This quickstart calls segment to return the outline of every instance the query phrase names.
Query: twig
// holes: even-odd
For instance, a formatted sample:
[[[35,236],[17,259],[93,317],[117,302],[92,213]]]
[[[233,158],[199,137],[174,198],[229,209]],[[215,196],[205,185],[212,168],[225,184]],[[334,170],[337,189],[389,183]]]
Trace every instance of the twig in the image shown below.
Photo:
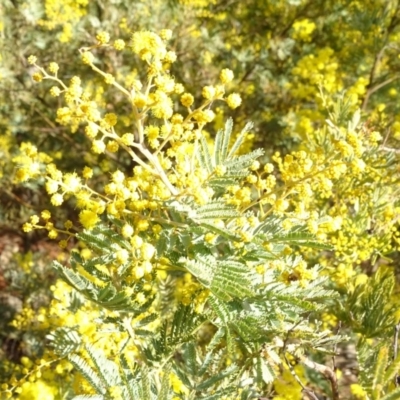
[[[381,146],[380,149],[388,152],[393,152],[397,154],[400,154],[400,149],[396,149],[385,146]]]
[[[367,104],[371,95],[383,87],[400,78],[400,76],[398,75],[393,77],[392,77],[374,86],[369,89],[368,90],[364,98],[362,106],[362,110],[365,110],[367,106]]]
[[[292,27],[295,22],[302,17],[306,16],[308,11],[309,7],[313,5],[313,3],[312,1],[308,1],[303,7],[292,19],[283,29],[279,34],[280,37],[283,37]]]
[[[147,359],[144,354],[142,346],[138,341],[135,334],[131,324],[132,323],[132,319],[133,318],[128,315],[124,317],[123,318],[123,325],[126,330],[127,331],[130,338],[134,345],[137,349],[140,356],[140,359],[136,359],[135,361],[140,365],[141,364],[147,364]]]
[[[303,392],[310,396],[313,400],[318,400],[318,398],[314,392],[306,387],[301,381],[297,374],[296,373],[293,367],[287,358],[285,354],[284,353],[284,358],[286,362],[290,372],[296,381],[301,387]]]
[[[367,92],[364,99],[361,107],[363,111],[366,109],[369,99],[370,95],[380,88],[391,82],[386,81],[381,84],[373,86],[374,84],[375,76],[378,69],[379,64],[388,45],[388,39],[391,32],[395,29],[399,22],[397,17],[397,13],[400,7],[400,2],[397,0],[396,8],[394,12],[390,22],[387,28],[385,33],[385,37],[383,40],[383,45],[379,52],[376,55],[370,72],[368,88]]]
[[[387,131],[383,142],[381,146],[385,146],[389,137],[391,132],[390,129],[387,129]]]
[[[285,338],[282,349],[283,356],[285,360],[291,374],[296,381],[301,387],[303,392],[307,394],[310,398],[314,400],[318,400],[318,398],[313,391],[307,388],[301,381],[291,364],[287,358],[286,353],[285,355],[287,343],[289,339],[290,333],[300,324],[301,324],[302,320],[301,319],[289,329]]]
[[[378,68],[378,65],[383,55],[386,48],[386,42],[383,47],[381,49],[376,55],[370,72],[369,79],[368,88],[367,92],[365,96],[361,107],[363,111],[366,109],[371,93],[372,86],[374,81],[376,72]]]
[[[301,356],[299,357],[302,363],[311,369],[312,369],[322,374],[326,379],[330,381],[332,392],[332,400],[340,400],[337,379],[335,372],[330,368],[322,364],[317,363],[309,359],[304,356]]]
[[[11,190],[4,189],[3,192],[8,195],[8,196],[12,198],[22,205],[30,209],[35,210],[36,208],[23,200],[19,197],[10,191]]]
[[[398,339],[400,328],[400,323],[395,325],[395,331],[393,348],[394,354],[393,358],[394,360],[397,358],[398,348]],[[394,378],[394,383],[396,387],[399,386],[398,377],[399,379],[399,375],[397,372]]]
[[[333,370],[335,372],[337,371],[336,360],[336,356],[335,358],[337,347],[337,342],[336,342],[333,349],[333,354],[332,358]],[[340,331],[341,327],[341,321],[339,321],[338,326],[338,328],[336,334],[338,335]]]

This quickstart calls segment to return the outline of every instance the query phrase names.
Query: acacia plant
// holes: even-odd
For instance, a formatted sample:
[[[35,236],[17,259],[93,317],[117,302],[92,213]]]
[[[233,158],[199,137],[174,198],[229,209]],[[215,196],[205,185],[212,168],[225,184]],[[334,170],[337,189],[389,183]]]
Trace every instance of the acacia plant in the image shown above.
[[[228,89],[234,73],[226,68],[221,70],[218,81],[202,88],[200,101],[169,73],[177,55],[166,47],[172,31],[163,29],[159,34],[148,31],[135,31],[129,44],[100,31],[95,45],[79,49],[83,63],[101,78],[101,90],[116,101],[108,103],[77,75],[65,81],[55,61],[44,68],[34,55],[27,60],[35,69],[32,80],[50,84],[49,95],[61,98],[56,120],[91,151],[82,170],[62,171],[51,157],[29,142],[22,143],[16,159],[16,182],[35,181],[44,185],[53,208],[34,215],[22,226],[25,232],[42,229],[64,249],[72,248],[69,263],[53,262],[60,279],[53,288],[54,298],[48,310],[43,308],[29,322],[22,311],[13,323],[21,329],[28,323],[48,332],[49,346],[37,364],[25,359],[26,369],[4,386],[7,397],[31,398],[41,390],[47,390],[50,398],[99,399],[247,399],[255,398],[300,399],[302,394],[314,399],[318,390],[337,400],[341,396],[335,369],[327,364],[339,344],[355,337],[360,365],[360,391],[365,399],[400,399],[400,390],[393,385],[400,359],[387,344],[397,320],[393,272],[383,264],[374,276],[343,282],[330,270],[353,261],[339,233],[368,223],[377,231],[397,221],[399,209],[393,206],[399,170],[392,151],[382,151],[380,134],[361,122],[360,114],[349,115],[344,98],[329,113],[326,125],[308,138],[301,148],[286,155],[265,156],[262,149],[249,151],[241,147],[252,130],[252,123],[237,127],[230,118],[212,139],[213,106],[223,101],[233,110],[241,105],[240,95]],[[115,76],[99,66],[98,59],[110,52],[133,52],[143,65],[133,74]],[[383,253],[397,247],[393,231],[373,247]],[[54,210],[65,205],[76,209],[76,215],[62,222]],[[50,367],[65,378],[66,385],[55,387]],[[342,321],[342,331],[338,332],[337,320]],[[335,322],[323,322],[326,315]]]

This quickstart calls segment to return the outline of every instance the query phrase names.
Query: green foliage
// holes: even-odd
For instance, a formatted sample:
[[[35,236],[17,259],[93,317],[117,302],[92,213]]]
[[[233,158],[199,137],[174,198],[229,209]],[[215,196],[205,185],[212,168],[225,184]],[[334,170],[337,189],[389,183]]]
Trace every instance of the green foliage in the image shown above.
[[[350,325],[355,332],[360,333],[366,338],[383,337],[390,337],[396,324],[395,315],[397,308],[391,301],[395,280],[391,271],[387,268],[381,267],[374,275],[364,283],[358,284],[348,296],[343,306],[345,311],[342,317],[344,321]]]
[[[2,323],[1,379],[4,398],[39,399],[232,399],[271,398],[297,400],[305,394],[337,399],[343,384],[329,365],[345,342],[356,343],[358,386],[343,389],[342,398],[400,399],[397,383],[400,361],[397,348],[398,308],[397,268],[400,245],[398,222],[400,218],[398,141],[400,136],[398,42],[400,35],[398,1],[247,0],[240,2],[190,1],[31,1],[5,1],[0,7],[0,228],[15,234],[23,223],[25,249],[37,250],[45,235],[59,240],[60,249],[52,250],[53,268],[36,253],[3,258],[0,241],[0,288],[5,289],[0,306],[6,317]],[[54,283],[54,270],[62,280]],[[20,350],[8,350],[14,342]]]

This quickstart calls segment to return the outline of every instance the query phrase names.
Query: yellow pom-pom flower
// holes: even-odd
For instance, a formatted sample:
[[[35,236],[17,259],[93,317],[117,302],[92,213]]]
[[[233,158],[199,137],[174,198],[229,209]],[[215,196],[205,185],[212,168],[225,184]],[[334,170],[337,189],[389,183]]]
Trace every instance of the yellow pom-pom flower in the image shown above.
[[[239,94],[235,93],[231,93],[226,99],[226,101],[229,107],[233,109],[234,109],[240,106],[242,102],[242,100]]]
[[[97,41],[98,39],[99,44],[103,45],[108,43],[110,39],[110,35],[106,32],[102,31],[103,32],[99,32],[96,36]]]
[[[88,210],[84,210],[80,212],[79,216],[79,220],[84,227],[84,228],[89,230],[93,228],[99,221],[100,219],[97,214],[92,211]]]
[[[220,79],[223,84],[225,84],[230,82],[233,80],[234,76],[233,72],[229,69],[223,69],[220,74]]]
[[[180,102],[181,100],[182,105],[186,107],[190,107],[193,103],[194,102],[194,98],[191,94],[187,93],[184,93],[181,97]]]

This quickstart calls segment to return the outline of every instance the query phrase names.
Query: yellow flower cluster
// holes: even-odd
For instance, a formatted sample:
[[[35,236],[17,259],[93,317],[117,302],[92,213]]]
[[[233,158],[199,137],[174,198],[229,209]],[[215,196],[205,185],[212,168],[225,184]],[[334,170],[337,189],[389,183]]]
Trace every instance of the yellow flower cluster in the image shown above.
[[[38,151],[36,147],[32,143],[23,142],[20,146],[20,154],[13,158],[13,162],[18,166],[18,168],[15,174],[15,178],[17,182],[23,182],[27,181],[32,178],[35,178],[42,174],[43,169],[43,165],[52,161],[52,158],[46,154]]]
[[[225,100],[231,109],[239,106],[241,102],[240,95],[233,93],[224,98],[225,90],[224,86],[233,79],[233,73],[228,69],[221,70],[220,85],[203,87],[204,102],[198,107],[193,109],[194,97],[189,93],[185,93],[182,85],[176,82],[169,72],[169,65],[177,59],[174,53],[167,50],[166,42],[171,36],[171,31],[163,30],[159,35],[147,31],[135,32],[132,37],[131,48],[147,65],[147,81],[144,85],[136,79],[126,88],[93,64],[93,57],[89,47],[82,50],[83,61],[104,77],[106,81],[120,91],[131,105],[134,118],[134,133],[119,133],[119,118],[113,112],[102,115],[99,104],[90,98],[90,91],[85,89],[79,77],[74,75],[67,86],[55,74],[58,69],[53,62],[49,68],[50,74],[43,68],[37,66],[36,57],[31,56],[28,61],[37,67],[44,79],[52,80],[59,85],[51,88],[51,95],[64,95],[66,105],[57,110],[57,120],[60,124],[70,126],[72,132],[76,132],[83,124],[86,135],[92,142],[92,151],[96,154],[107,152],[115,153],[121,148],[126,151],[136,164],[132,176],[126,176],[121,172],[117,171],[113,174],[111,183],[105,185],[103,193],[93,191],[86,182],[93,175],[88,165],[80,175],[76,172],[63,175],[49,159],[46,169],[46,190],[51,196],[51,201],[54,206],[60,206],[66,198],[74,197],[80,212],[79,221],[87,229],[93,228],[100,220],[103,213],[119,218],[147,210],[154,211],[159,207],[158,202],[177,194],[178,190],[192,192],[194,197],[198,202],[203,203],[213,195],[210,190],[201,186],[208,177],[205,171],[192,169],[192,163],[187,157],[191,154],[204,126],[214,119],[214,114],[209,108],[210,104],[216,100]],[[32,149],[30,158],[20,156],[28,166],[19,170],[17,174],[20,182],[38,175],[40,162],[35,157],[36,153]],[[182,104],[188,108],[187,115],[174,114],[173,110],[174,98],[176,94],[180,95]],[[97,36],[98,43],[95,47],[106,46],[110,39],[106,32],[100,32]],[[148,114],[160,121],[156,124],[145,126],[144,122]],[[31,223],[23,228],[27,231],[37,226]],[[153,152],[150,152],[144,145],[145,138]],[[27,155],[29,144],[20,149]]]
[[[301,20],[297,20],[293,25],[293,30],[292,37],[296,40],[304,41],[306,42],[310,42],[311,40],[311,36],[314,31],[316,28],[316,24],[308,19],[303,19]]]
[[[86,8],[89,3],[89,0],[63,0],[59,1],[55,0],[45,0],[44,3],[46,18],[38,20],[38,25],[44,27],[49,30],[53,30],[59,26],[62,26],[62,32],[59,37],[60,42],[64,43],[70,41],[73,35],[73,27],[86,13]]]
[[[12,322],[12,325],[20,331],[33,331],[48,332],[60,327],[68,327],[77,329],[85,344],[90,345],[96,344],[96,347],[101,348],[105,355],[112,357],[117,356],[116,349],[128,339],[128,333],[114,329],[112,324],[100,324],[93,322],[101,318],[116,316],[112,312],[96,307],[93,303],[87,302],[76,311],[71,310],[74,300],[73,289],[64,282],[58,280],[52,288],[54,298],[47,309],[43,307],[38,310],[34,310],[31,305],[26,305]],[[50,350],[45,354],[49,361],[40,358],[35,365],[32,360],[24,357],[23,361],[24,370],[15,369],[15,376],[10,380],[10,384],[16,387],[15,392],[20,393],[21,398],[38,399],[47,398],[52,400],[56,398],[56,393],[54,385],[50,385],[46,382],[54,382],[58,376],[69,376],[73,366],[66,361],[55,358]],[[91,394],[92,388],[85,383],[80,374],[75,374],[66,379],[72,380],[77,393]],[[127,357],[140,358],[137,347],[132,343],[124,347],[124,352]],[[146,318],[146,313],[131,321],[131,324],[137,323],[140,319]],[[156,329],[157,323],[148,325],[148,329]],[[23,374],[20,380],[16,376]],[[43,376],[47,380],[42,380]]]
[[[334,50],[328,47],[325,48],[321,49],[315,54],[310,54],[303,57],[292,70],[292,74],[295,78],[293,82],[290,85],[292,95],[298,99],[306,99],[310,100],[314,98],[318,92],[318,85],[320,84],[327,93],[336,93],[343,89],[343,84],[341,78],[337,75],[338,61],[335,56]]]

